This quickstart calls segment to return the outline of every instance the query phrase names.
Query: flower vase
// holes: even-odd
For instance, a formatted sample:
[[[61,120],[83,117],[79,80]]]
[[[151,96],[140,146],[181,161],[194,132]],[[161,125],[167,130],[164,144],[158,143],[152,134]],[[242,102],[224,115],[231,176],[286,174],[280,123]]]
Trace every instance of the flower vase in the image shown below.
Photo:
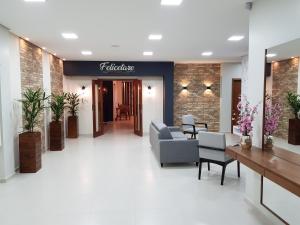
[[[274,148],[273,147],[274,140],[272,136],[268,135],[269,136],[265,136],[264,146],[264,150],[269,151],[270,151]]]
[[[242,149],[243,150],[249,150],[247,151],[251,150],[252,146],[252,141],[251,136],[247,135],[243,135],[241,138],[240,144]]]

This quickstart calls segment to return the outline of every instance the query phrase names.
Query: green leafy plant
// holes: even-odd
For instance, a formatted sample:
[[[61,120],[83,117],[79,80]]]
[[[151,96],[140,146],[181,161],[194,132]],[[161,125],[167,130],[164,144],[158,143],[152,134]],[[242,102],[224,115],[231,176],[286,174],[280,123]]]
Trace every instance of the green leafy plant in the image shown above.
[[[67,107],[69,110],[68,112],[73,116],[77,116],[79,109],[79,105],[80,101],[79,99],[79,95],[75,93],[67,93],[66,96],[67,103]]]
[[[290,106],[294,114],[296,119],[298,119],[298,113],[300,110],[300,95],[292,92],[288,92],[287,99]]]
[[[60,120],[64,112],[65,106],[66,108],[66,103],[65,98],[66,100],[66,94],[57,95],[53,94],[51,96],[51,100],[50,105],[53,115],[53,120],[57,122]]]
[[[24,128],[26,131],[33,132],[35,127],[39,122],[39,117],[40,115],[46,107],[45,102],[48,98],[45,93],[45,92],[40,89],[35,90],[30,88],[28,88],[23,94],[23,99],[19,100],[22,104],[22,108],[24,119],[24,124],[25,122]]]

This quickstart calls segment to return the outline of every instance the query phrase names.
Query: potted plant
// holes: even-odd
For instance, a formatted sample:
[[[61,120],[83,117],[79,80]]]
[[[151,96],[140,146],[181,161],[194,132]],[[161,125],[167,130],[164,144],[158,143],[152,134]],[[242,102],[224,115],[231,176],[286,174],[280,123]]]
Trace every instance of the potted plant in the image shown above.
[[[28,88],[23,94],[23,99],[19,100],[22,104],[23,117],[24,123],[24,132],[19,135],[19,143],[20,165],[20,173],[34,173],[38,171],[41,167],[41,132],[35,130],[35,129],[39,122],[39,118],[45,107],[45,101],[49,98],[45,96],[45,92],[40,89],[35,90]]]
[[[289,120],[289,128],[288,139],[288,143],[296,145],[300,145],[300,120],[299,116],[300,108],[300,95],[292,92],[288,92],[287,99],[289,105],[292,110],[295,117],[296,118],[290,119]]]
[[[257,113],[257,109],[258,105],[252,106],[250,104],[246,97],[242,98],[241,97],[237,107],[239,112],[239,116],[238,121],[239,129],[242,134],[241,141],[240,143],[243,150],[250,150],[252,147],[252,142],[251,135],[253,128],[252,124]]]
[[[278,102],[275,101],[270,95],[266,95],[265,108],[265,113],[264,134],[265,138],[264,143],[264,150],[272,150],[274,142],[272,134],[277,130],[280,118],[281,118],[282,112],[282,105]]]
[[[51,122],[50,123],[50,150],[53,151],[59,151],[63,150],[64,146],[64,128],[63,123],[61,119],[63,115],[65,106],[65,99],[66,95],[64,94],[58,95],[52,94],[51,99],[50,105],[53,116],[52,117],[53,121]]]
[[[78,136],[78,116],[77,116],[79,109],[79,104],[80,100],[79,99],[79,95],[75,93],[67,93],[66,95],[67,105],[68,111],[70,115],[68,118],[67,131],[67,137],[70,138],[77,138]]]

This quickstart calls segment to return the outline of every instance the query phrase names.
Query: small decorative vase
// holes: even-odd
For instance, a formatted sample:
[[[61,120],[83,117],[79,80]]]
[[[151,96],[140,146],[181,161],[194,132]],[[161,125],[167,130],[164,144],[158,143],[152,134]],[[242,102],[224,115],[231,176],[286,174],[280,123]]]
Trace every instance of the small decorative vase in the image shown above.
[[[273,148],[273,142],[274,144],[273,136],[269,135],[267,136],[265,136],[264,150],[269,151],[271,151]]]
[[[241,137],[241,141],[240,142],[242,150],[251,150],[252,146],[252,143],[251,136],[247,135],[244,135]]]

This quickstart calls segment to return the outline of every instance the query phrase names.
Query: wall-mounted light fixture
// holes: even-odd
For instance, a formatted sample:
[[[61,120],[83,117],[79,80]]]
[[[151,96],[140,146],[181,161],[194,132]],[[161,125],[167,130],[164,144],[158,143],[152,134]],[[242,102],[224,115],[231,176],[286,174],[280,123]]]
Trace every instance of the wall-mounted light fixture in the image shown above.
[[[206,90],[211,90],[211,86],[206,86]]]
[[[81,92],[82,100],[81,98],[82,103],[84,103],[84,99],[86,96],[86,86],[84,85],[83,84],[81,88]]]
[[[183,86],[182,89],[183,90],[187,91],[186,90],[188,89],[187,86]]]
[[[149,96],[153,96],[153,87],[150,85],[148,85],[147,88],[147,95]]]

